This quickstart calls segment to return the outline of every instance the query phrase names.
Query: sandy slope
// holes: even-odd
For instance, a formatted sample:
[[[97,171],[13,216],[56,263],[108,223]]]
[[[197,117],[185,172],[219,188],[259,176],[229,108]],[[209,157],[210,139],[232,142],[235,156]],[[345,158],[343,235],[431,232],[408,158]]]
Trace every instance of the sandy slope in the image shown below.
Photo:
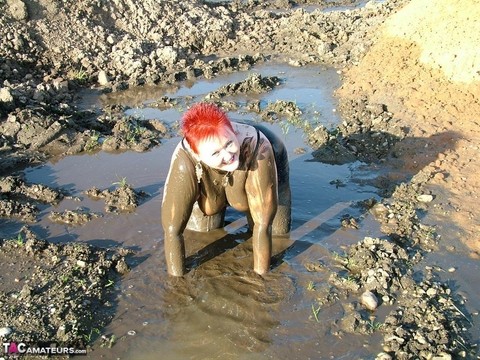
[[[478,192],[480,180],[480,4],[477,0],[413,0],[386,21],[375,44],[357,66],[352,67],[347,73],[344,85],[339,91],[339,95],[348,97],[367,94],[373,102],[384,102],[417,140],[404,148],[402,168],[407,171],[428,166],[437,172],[432,181],[433,191],[437,196],[433,212],[440,221],[445,218],[452,219],[459,228],[449,235],[456,235],[473,250],[477,257],[480,252],[480,222],[477,216]]]

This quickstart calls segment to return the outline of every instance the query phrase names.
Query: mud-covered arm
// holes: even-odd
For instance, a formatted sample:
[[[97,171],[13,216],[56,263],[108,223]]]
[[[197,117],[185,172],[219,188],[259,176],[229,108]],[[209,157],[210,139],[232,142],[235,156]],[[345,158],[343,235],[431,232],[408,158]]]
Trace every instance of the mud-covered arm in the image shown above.
[[[182,276],[185,272],[185,249],[183,233],[187,224],[192,211],[193,206],[198,197],[198,184],[195,172],[194,166],[191,161],[181,149],[177,148],[172,157],[168,176],[164,188],[161,215],[162,224],[164,231],[164,245],[167,268],[169,275]]]
[[[271,226],[277,209],[278,200],[277,189],[277,174],[273,151],[269,141],[262,141],[256,161],[253,165],[249,173],[246,184],[246,188],[250,214],[253,221],[253,232],[252,237],[254,261],[254,271],[259,274],[263,274],[269,271],[272,249],[272,230]]]

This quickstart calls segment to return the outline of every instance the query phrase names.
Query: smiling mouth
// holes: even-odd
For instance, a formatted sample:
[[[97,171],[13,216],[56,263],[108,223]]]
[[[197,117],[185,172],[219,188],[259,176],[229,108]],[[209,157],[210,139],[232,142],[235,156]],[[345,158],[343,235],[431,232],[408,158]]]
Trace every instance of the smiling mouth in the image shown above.
[[[230,159],[228,161],[224,161],[223,164],[225,165],[229,165],[233,163],[235,159],[235,155],[232,155]]]

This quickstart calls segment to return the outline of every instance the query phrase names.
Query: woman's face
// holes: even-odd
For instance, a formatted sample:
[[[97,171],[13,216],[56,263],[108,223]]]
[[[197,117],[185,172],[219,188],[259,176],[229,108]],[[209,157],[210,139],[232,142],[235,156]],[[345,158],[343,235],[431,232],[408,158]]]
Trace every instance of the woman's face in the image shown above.
[[[239,165],[239,159],[240,149],[238,140],[236,134],[230,129],[226,128],[218,137],[212,137],[204,139],[197,144],[198,155],[201,161],[209,167],[224,171],[233,171],[237,169]]]

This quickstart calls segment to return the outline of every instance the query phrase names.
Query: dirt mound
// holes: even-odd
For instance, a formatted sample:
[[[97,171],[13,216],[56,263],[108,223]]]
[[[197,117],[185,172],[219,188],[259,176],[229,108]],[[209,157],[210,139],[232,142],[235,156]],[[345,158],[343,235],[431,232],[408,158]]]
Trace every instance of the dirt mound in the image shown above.
[[[480,148],[480,52],[478,46],[480,42],[480,5],[474,0],[441,0],[434,2],[423,0],[413,0],[386,21],[375,43],[361,61],[346,72],[344,84],[337,94],[343,98],[366,96],[372,102],[386,104],[408,131],[410,137],[424,140],[405,144],[397,165],[406,172],[417,171],[423,167],[431,168],[435,173],[432,184],[438,197],[438,206],[432,210],[438,219],[447,218],[456,222],[460,237],[476,254],[480,253],[480,223],[474,213],[478,199],[476,191],[480,185],[479,176],[480,164],[477,160]]]

